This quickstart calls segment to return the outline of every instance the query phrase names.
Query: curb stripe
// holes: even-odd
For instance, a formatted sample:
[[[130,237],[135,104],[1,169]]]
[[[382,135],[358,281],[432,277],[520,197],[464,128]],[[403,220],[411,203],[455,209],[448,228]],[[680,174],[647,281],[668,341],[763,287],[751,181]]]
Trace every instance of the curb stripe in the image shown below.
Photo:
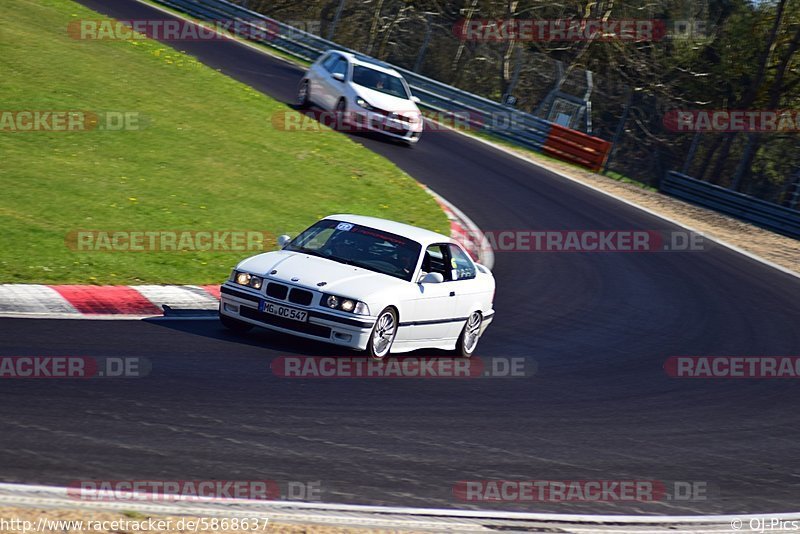
[[[53,288],[45,285],[24,285],[2,284],[0,288],[0,312],[33,313],[70,313],[75,314],[80,313]]]
[[[127,314],[140,315],[161,314],[161,309],[157,307],[135,289],[127,286],[99,286],[62,285],[52,287],[81,313],[86,314]]]
[[[209,310],[215,310],[218,306],[217,300],[197,287],[189,286],[171,286],[149,285],[140,285],[131,287],[137,291],[160,310],[166,305],[176,309]]]
[[[202,290],[213,296],[214,298],[218,300],[221,298],[220,291],[220,284],[216,285],[209,285],[199,286]]]

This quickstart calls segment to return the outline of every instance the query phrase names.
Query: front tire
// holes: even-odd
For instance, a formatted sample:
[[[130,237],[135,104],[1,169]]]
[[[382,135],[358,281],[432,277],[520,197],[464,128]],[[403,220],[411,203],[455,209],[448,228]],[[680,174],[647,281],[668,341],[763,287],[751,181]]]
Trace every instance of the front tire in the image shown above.
[[[397,333],[398,323],[397,312],[390,307],[385,309],[380,313],[370,336],[367,347],[367,351],[371,359],[380,361],[385,359],[390,352],[395,337]]]
[[[297,101],[299,108],[309,108],[311,103],[310,98],[310,85],[308,80],[303,80],[300,85],[298,89]]]
[[[337,130],[344,131],[346,126],[347,118],[347,104],[345,99],[340,99],[336,106],[335,113]]]
[[[220,321],[224,327],[234,332],[242,334],[247,332],[253,329],[254,325],[241,321],[225,315],[220,314],[219,317]]]
[[[467,358],[471,357],[474,352],[480,337],[480,333],[482,322],[482,314],[476,310],[468,318],[458,340],[456,347],[456,353],[461,356]]]

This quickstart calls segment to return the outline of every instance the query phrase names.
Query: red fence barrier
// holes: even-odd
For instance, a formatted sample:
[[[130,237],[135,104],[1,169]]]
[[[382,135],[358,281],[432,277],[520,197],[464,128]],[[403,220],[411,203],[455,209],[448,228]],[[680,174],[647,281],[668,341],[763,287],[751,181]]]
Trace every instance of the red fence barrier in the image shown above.
[[[586,167],[594,171],[599,171],[605,163],[611,148],[611,143],[602,139],[598,138],[554,124],[546,141],[542,148],[543,152],[560,159]]]

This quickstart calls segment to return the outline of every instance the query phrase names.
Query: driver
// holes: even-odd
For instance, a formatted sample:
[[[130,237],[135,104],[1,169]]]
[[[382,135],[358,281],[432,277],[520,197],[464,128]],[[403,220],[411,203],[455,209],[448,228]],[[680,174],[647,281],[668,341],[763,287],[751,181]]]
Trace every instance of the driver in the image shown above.
[[[397,258],[399,263],[402,267],[403,272],[407,274],[411,274],[416,266],[417,256],[413,252],[406,249],[400,248],[398,251]]]
[[[325,248],[332,256],[343,259],[348,259],[350,255],[348,251],[352,248],[352,243],[348,243],[346,238],[342,236],[336,236],[328,241]]]

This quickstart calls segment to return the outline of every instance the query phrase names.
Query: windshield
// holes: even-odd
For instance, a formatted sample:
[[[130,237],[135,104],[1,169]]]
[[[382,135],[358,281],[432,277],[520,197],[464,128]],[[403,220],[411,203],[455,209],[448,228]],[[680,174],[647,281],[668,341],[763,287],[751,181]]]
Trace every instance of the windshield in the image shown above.
[[[363,66],[357,66],[354,68],[352,81],[357,85],[386,94],[405,99],[409,99],[410,97],[403,81],[401,78]]]
[[[421,250],[421,244],[400,236],[361,225],[326,219],[318,222],[303,232],[289,243],[283,250],[309,253],[342,263],[359,267],[405,280],[411,281]]]

